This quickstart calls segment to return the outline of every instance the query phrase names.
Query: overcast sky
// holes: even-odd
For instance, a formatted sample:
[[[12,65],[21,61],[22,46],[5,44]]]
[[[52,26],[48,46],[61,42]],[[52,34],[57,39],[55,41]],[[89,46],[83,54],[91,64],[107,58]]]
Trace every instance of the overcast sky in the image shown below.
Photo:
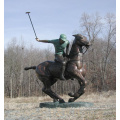
[[[27,14],[24,13],[30,11],[31,12],[30,14],[38,39],[54,39],[59,38],[60,33],[66,34],[68,39],[69,40],[73,39],[72,34],[74,34],[74,31],[79,30],[80,23],[79,22],[81,16],[84,12],[88,14],[95,14],[97,11],[101,16],[105,16],[108,13],[116,13],[116,1],[114,0],[18,0],[4,0],[4,45],[6,46],[8,42],[10,42],[15,36],[19,42],[21,38],[21,36],[23,40],[24,38],[25,44],[31,45],[30,44],[37,47],[43,48],[47,47],[48,44],[43,43],[39,43],[35,40],[35,36],[29,19]]]

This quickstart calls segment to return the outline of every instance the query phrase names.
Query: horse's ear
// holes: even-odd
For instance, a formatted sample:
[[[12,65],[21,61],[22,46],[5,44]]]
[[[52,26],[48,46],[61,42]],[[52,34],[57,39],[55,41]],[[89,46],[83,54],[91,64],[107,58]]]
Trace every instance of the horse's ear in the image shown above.
[[[83,39],[83,36],[80,34],[76,34],[72,36],[79,38],[77,39]]]

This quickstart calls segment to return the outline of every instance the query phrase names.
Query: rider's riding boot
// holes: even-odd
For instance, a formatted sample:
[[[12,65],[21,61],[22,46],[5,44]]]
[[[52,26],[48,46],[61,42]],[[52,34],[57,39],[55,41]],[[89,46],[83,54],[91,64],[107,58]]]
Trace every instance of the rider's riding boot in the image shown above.
[[[61,69],[60,78],[62,80],[66,80],[64,77],[65,66],[63,65]]]

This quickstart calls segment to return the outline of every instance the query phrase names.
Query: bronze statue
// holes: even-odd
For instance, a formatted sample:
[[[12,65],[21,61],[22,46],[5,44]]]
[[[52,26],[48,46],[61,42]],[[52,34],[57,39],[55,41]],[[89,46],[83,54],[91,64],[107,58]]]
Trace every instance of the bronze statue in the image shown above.
[[[66,68],[64,74],[64,76],[66,80],[73,79],[73,78],[77,79],[79,84],[80,84],[80,89],[75,93],[69,93],[67,94],[71,97],[68,102],[73,102],[77,99],[83,94],[84,94],[85,90],[86,80],[85,82],[86,69],[86,65],[82,63],[83,47],[87,47],[85,48],[88,49],[90,45],[90,44],[86,38],[80,34],[73,35],[75,38],[72,45],[69,55],[67,56],[68,58],[68,60],[66,64]],[[41,63],[37,66],[28,67],[24,68],[26,70],[33,69],[35,70],[37,75],[39,79],[43,82],[44,86],[42,90],[42,91],[48,95],[55,101],[59,101],[59,103],[64,103],[65,101],[59,96],[51,90],[51,86],[59,79],[59,74],[61,70],[61,66],[62,67],[60,63],[56,61],[57,62],[50,61],[46,61],[42,63]]]

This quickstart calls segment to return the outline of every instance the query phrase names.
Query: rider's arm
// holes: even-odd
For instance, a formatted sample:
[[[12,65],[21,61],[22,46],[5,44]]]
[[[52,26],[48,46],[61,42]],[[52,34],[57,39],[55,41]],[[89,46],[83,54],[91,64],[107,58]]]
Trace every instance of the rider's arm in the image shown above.
[[[35,39],[39,42],[49,43],[49,40],[40,40],[37,38]]]

